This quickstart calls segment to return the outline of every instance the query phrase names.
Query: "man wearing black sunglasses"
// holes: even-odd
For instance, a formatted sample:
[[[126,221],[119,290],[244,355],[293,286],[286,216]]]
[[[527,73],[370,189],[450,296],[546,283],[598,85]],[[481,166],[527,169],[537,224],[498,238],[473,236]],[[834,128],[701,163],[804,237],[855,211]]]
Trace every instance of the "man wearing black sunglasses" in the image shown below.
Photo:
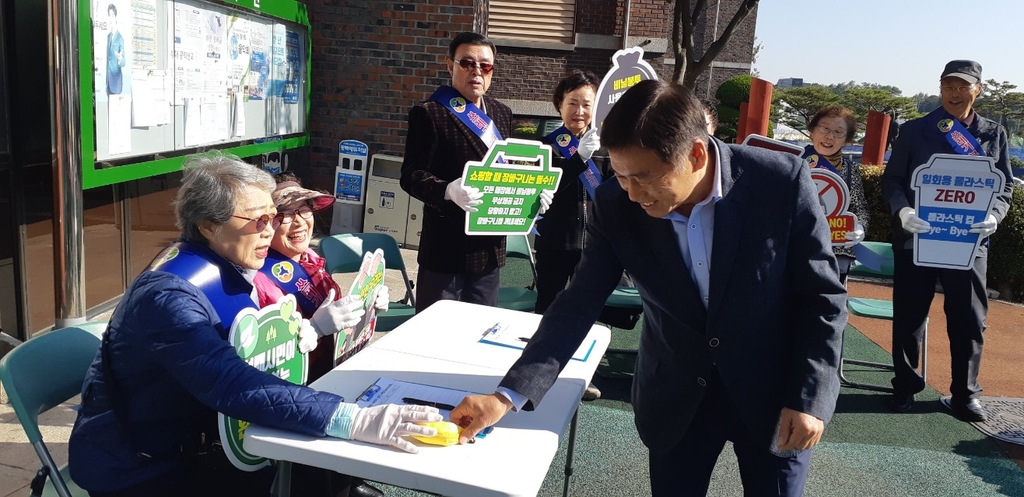
[[[481,161],[494,140],[511,136],[512,112],[506,105],[485,95],[490,85],[495,65],[495,46],[489,39],[477,33],[459,33],[451,43],[448,50],[447,67],[451,76],[451,86],[443,85],[426,101],[410,109],[405,156],[402,168],[401,185],[404,190],[424,202],[423,225],[418,257],[419,271],[417,278],[417,312],[442,299],[448,299],[494,306],[497,302],[500,268],[505,264],[505,238],[501,236],[467,236],[464,231],[465,214],[476,210],[482,195],[476,188],[463,186],[461,177],[467,161]]]

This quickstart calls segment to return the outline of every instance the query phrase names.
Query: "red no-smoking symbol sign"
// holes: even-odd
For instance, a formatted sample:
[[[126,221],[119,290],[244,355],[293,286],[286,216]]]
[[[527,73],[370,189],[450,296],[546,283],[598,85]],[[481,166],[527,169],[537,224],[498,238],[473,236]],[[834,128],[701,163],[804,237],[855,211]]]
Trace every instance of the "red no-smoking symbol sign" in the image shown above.
[[[836,174],[830,171],[822,169],[813,169],[810,174],[814,180],[818,190],[819,199],[823,206],[826,217],[835,217],[847,211],[849,200],[848,190],[844,181]]]

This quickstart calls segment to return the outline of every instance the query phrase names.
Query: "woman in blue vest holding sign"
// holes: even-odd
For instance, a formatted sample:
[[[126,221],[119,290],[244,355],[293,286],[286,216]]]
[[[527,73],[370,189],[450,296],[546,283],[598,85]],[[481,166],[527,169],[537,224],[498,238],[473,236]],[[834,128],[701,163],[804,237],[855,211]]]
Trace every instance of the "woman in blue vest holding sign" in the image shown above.
[[[859,166],[842,154],[842,147],[854,139],[857,129],[857,122],[852,109],[840,106],[829,106],[818,111],[808,124],[811,142],[805,149],[803,156],[810,166],[829,170],[839,175],[847,185],[850,197],[849,209],[857,218],[856,230],[846,232],[846,241],[858,243],[864,239],[870,215]],[[844,284],[850,267],[855,259],[852,247],[833,247],[839,266],[840,279]]]
[[[315,348],[309,351],[310,359],[308,382],[314,381],[334,368],[334,334],[358,324],[364,313],[364,302],[355,295],[345,296],[337,283],[325,269],[325,260],[309,247],[314,227],[314,213],[332,205],[335,198],[329,194],[303,188],[296,176],[290,173],[277,174],[278,185],[272,196],[278,212],[275,219],[279,224],[271,240],[266,263],[259,271],[268,278],[255,280],[260,307],[274,303],[287,294],[296,296],[302,316],[308,319],[320,338]],[[374,302],[376,312],[387,312],[389,301],[388,286],[383,286]]]
[[[576,70],[559,81],[554,91],[553,102],[563,122],[563,126],[541,139],[553,147],[552,164],[564,172],[549,208],[536,223],[537,236],[535,240],[537,277],[537,298],[535,313],[542,314],[566,286],[580,260],[585,241],[587,218],[594,189],[602,182],[609,167],[608,156],[594,156],[600,145],[598,134],[591,127],[596,94],[600,82],[593,73]],[[588,400],[598,398],[601,392],[591,385],[583,397]]]
[[[332,195],[303,188],[298,177],[291,173],[285,172],[274,176],[278,184],[272,195],[277,211],[275,221],[278,225],[272,238],[266,261],[259,273],[266,278],[257,278],[255,282],[260,308],[276,303],[287,294],[295,295],[302,317],[309,319],[318,337],[317,341],[299,342],[300,351],[309,355],[308,385],[334,368],[335,334],[356,325],[364,314],[364,303],[356,294],[342,298],[342,290],[325,269],[325,260],[309,247],[314,227],[314,213],[332,205],[335,199]],[[330,489],[348,488],[349,497],[369,497],[382,496],[383,492],[360,479],[295,464],[293,470],[301,477],[325,480]],[[383,286],[374,302],[377,313],[388,310],[389,298],[388,286]],[[346,354],[355,354],[368,340],[354,345]],[[320,478],[323,473],[329,475],[326,480]]]
[[[296,385],[247,364],[227,339],[231,323],[241,311],[258,306],[253,282],[265,261],[277,222],[271,193],[276,186],[272,176],[227,154],[193,157],[186,163],[183,181],[174,203],[181,238],[161,252],[127,289],[104,334],[98,355],[86,374],[82,390],[82,403],[69,442],[69,467],[73,480],[93,496],[266,495],[274,475],[270,468],[248,473],[234,468],[218,442],[217,413],[253,423],[317,437],[330,436],[392,446],[412,452],[417,449],[401,436],[436,431],[413,423],[442,420],[436,409],[413,406],[386,405],[362,409],[334,394]],[[309,334],[308,321],[300,324],[299,338]]]

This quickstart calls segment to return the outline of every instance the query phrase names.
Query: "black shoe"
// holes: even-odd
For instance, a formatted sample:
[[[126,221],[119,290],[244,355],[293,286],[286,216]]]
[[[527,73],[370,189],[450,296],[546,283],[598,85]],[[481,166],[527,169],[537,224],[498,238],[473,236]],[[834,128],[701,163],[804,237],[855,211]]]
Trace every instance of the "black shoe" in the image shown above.
[[[888,406],[891,411],[899,413],[906,413],[912,408],[914,401],[914,394],[906,394],[898,392],[895,392],[888,402]]]
[[[954,415],[959,419],[966,422],[985,422],[987,419],[987,413],[978,399],[974,398],[963,401],[955,399],[951,400],[950,406]]]
[[[368,483],[364,481],[359,484],[351,487],[349,491],[349,497],[384,497],[385,495],[381,490],[368,484]]]

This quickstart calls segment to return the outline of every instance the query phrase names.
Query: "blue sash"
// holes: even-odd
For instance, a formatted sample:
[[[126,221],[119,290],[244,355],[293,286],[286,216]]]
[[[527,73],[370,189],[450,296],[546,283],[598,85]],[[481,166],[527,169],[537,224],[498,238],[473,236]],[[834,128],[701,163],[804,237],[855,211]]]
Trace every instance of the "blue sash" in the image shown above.
[[[260,271],[286,293],[294,295],[301,310],[303,316],[311,316],[319,308],[326,296],[319,293],[313,284],[311,277],[302,265],[270,248],[264,264]]]
[[[146,271],[160,271],[174,274],[188,281],[202,291],[214,308],[220,321],[220,329],[223,338],[227,340],[227,333],[237,314],[245,308],[256,308],[257,304],[253,300],[251,294],[253,287],[230,263],[204,246],[184,241],[178,241],[165,248],[146,269]]]
[[[813,146],[814,145],[808,145],[805,149],[804,153],[802,156],[808,163],[811,168],[821,168],[826,169],[842,177],[844,176],[837,170],[835,166],[828,161],[822,154],[817,153]]]
[[[495,141],[503,139],[500,132],[488,116],[481,111],[476,105],[468,101],[456,90],[452,87],[444,85],[439,87],[429,99],[443,106],[451,112],[479,138],[487,148],[491,148]]]
[[[977,156],[986,156],[978,141],[966,128],[962,123],[940,107],[926,116],[927,122],[941,133],[952,147],[955,153],[960,155]]]
[[[545,137],[545,140],[553,145],[566,160],[570,159],[572,155],[576,153],[579,145],[579,141],[564,125]],[[591,198],[593,198],[596,187],[600,185],[602,181],[601,174],[591,158],[586,160],[587,168],[579,175],[579,179],[586,189]]]

